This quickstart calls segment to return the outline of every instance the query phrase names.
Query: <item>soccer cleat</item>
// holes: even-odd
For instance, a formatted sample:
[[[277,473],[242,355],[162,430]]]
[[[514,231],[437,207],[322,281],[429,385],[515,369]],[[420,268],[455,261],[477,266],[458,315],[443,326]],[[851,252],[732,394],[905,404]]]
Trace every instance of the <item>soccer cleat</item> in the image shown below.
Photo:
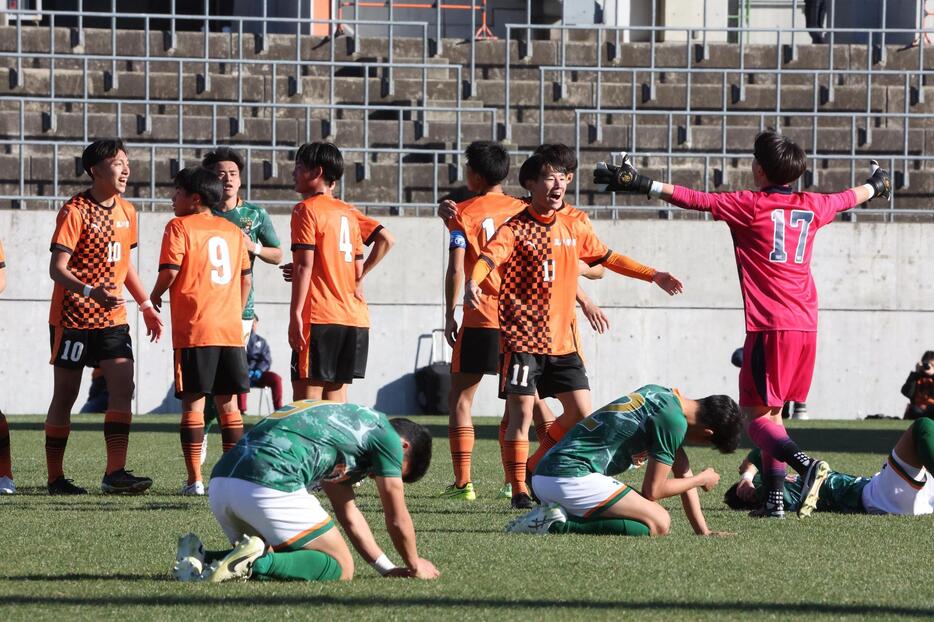
[[[187,484],[182,487],[179,494],[185,496],[205,496],[205,489],[204,485],[202,481],[197,481],[191,484]]]
[[[816,508],[819,496],[820,488],[823,483],[830,474],[830,469],[829,465],[826,461],[818,460],[814,460],[811,464],[802,479],[801,501],[797,514],[798,518],[808,518]]]
[[[132,474],[132,472],[124,469],[120,469],[110,474],[105,474],[101,483],[101,489],[103,493],[110,494],[139,494],[145,491],[151,487],[153,483],[152,479],[147,477],[138,477]]]
[[[762,518],[783,519],[785,518],[785,514],[783,505],[778,505],[766,502],[759,508],[748,513],[749,516],[755,518]]]
[[[560,506],[556,504],[549,504],[536,507],[531,511],[511,521],[506,527],[506,532],[511,533],[540,534],[547,534],[552,524],[567,521],[567,515],[564,509]]]
[[[521,492],[511,497],[511,507],[514,509],[531,509],[533,506],[532,498],[526,493]]]
[[[174,578],[182,582],[200,581],[203,569],[205,553],[203,544],[196,534],[190,532],[179,538],[175,562],[172,573]]]
[[[82,495],[87,494],[87,490],[73,484],[73,480],[67,479],[63,476],[59,476],[56,480],[48,484],[47,488],[50,495]]]
[[[0,495],[6,495],[15,494],[16,488],[12,478],[3,475],[0,479]]]
[[[499,490],[497,494],[497,498],[504,499],[512,499],[512,488],[511,483],[505,483]]]
[[[214,561],[200,576],[203,581],[214,583],[236,580],[246,580],[251,576],[253,563],[265,553],[266,545],[259,537],[243,535],[235,544],[234,549],[222,559]]]
[[[462,487],[458,487],[454,484],[447,486],[438,496],[439,498],[456,500],[471,501],[476,499],[476,493],[472,482],[468,482]]]

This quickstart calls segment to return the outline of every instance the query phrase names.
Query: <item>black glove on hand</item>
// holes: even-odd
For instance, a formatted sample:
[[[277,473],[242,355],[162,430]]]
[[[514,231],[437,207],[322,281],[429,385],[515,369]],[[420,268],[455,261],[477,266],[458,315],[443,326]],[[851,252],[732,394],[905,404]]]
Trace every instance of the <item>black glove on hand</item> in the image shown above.
[[[876,160],[871,160],[872,174],[865,182],[872,186],[875,192],[874,198],[879,197],[886,199],[890,198],[891,186],[891,180],[888,172],[880,167]]]
[[[621,166],[609,165],[604,162],[598,162],[594,170],[593,179],[598,191],[605,192],[624,192],[644,194],[648,195],[653,181],[647,177],[640,175],[632,164],[632,157],[628,154],[624,154]]]

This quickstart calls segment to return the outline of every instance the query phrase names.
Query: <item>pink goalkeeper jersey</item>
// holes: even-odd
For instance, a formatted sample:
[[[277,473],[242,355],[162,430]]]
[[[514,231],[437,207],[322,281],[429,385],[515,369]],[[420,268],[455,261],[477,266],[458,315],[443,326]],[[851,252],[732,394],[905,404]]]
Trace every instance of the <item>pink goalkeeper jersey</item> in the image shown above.
[[[818,229],[832,222],[837,213],[855,206],[858,202],[852,189],[834,194],[794,192],[788,187],[770,188],[763,191],[745,191],[722,193],[704,193],[676,186],[670,202],[680,207],[711,212],[715,219],[725,221],[731,230],[744,305],[747,332],[774,330],[817,331],[818,297],[810,266],[813,239]]]

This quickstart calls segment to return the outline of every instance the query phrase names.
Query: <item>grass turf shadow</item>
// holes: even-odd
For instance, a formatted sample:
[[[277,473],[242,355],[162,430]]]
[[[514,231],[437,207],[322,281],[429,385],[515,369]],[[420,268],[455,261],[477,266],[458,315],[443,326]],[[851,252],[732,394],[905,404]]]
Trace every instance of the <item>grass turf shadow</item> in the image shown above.
[[[418,607],[422,612],[426,609],[505,609],[510,608],[529,609],[646,611],[705,612],[732,614],[772,613],[781,615],[806,614],[869,616],[901,616],[934,617],[934,608],[861,604],[848,605],[819,602],[781,603],[775,602],[737,601],[693,602],[659,601],[628,602],[619,599],[605,600],[573,600],[552,601],[540,599],[493,599],[489,598],[409,597],[392,598],[382,597],[343,597],[318,594],[303,596],[285,596],[281,594],[264,598],[255,594],[239,596],[224,594],[213,596],[203,595],[137,596],[126,594],[107,598],[97,597],[60,596],[50,594],[41,596],[9,595],[0,600],[0,609],[11,606],[40,605],[94,606],[111,607],[115,605],[132,606],[251,606],[262,604],[273,606],[294,606],[312,604],[319,606],[375,607]],[[73,576],[81,580],[100,580],[119,579],[120,575],[100,576],[79,574],[75,575],[28,575],[1,578],[8,580],[38,580],[61,581]],[[149,575],[126,575],[135,581],[153,578]],[[167,581],[168,577],[158,577],[159,581]]]

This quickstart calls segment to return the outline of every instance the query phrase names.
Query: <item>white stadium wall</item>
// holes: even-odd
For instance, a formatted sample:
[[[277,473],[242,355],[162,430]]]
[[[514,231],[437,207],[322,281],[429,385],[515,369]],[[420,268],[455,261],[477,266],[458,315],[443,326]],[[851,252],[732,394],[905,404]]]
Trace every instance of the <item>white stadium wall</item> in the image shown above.
[[[584,287],[605,310],[612,324],[608,335],[596,336],[581,315],[584,351],[597,405],[650,381],[673,385],[692,397],[723,391],[735,397],[737,371],[730,363],[731,352],[743,342],[742,306],[727,226],[714,222],[642,220],[617,222],[596,221],[597,233],[613,248],[681,277],[686,293],[670,299],[656,287],[609,273],[601,282],[585,282]],[[847,223],[832,224],[818,234],[813,266],[821,296],[820,334],[817,366],[808,406],[813,418],[853,418],[873,413],[901,414],[905,403],[898,390],[924,349],[934,349],[934,294],[929,283],[934,259],[934,225]],[[387,218],[385,223],[396,238],[396,247],[365,283],[372,319],[367,378],[351,385],[350,399],[396,414],[415,414],[413,371],[419,335],[442,326],[442,289],[447,235],[437,219]],[[0,233],[7,255],[7,289],[0,297],[0,409],[7,413],[40,413],[46,411],[52,387],[47,321],[51,284],[48,275],[48,244],[54,223],[53,211],[0,211]],[[289,357],[286,334],[289,290],[273,266],[257,263],[257,311],[261,318],[260,333],[270,341],[275,369],[288,383]],[[137,363],[136,411],[144,414],[158,409],[172,383],[171,339],[150,345],[136,327],[135,313],[131,313]],[[136,264],[147,288],[154,282],[162,230],[171,213],[140,213],[141,242]],[[491,377],[482,384],[475,413],[497,415],[503,406],[495,397],[495,382]],[[288,237],[288,216],[273,218],[280,236]],[[258,391],[253,392],[250,409],[256,413]],[[88,377],[76,408],[83,402]]]

